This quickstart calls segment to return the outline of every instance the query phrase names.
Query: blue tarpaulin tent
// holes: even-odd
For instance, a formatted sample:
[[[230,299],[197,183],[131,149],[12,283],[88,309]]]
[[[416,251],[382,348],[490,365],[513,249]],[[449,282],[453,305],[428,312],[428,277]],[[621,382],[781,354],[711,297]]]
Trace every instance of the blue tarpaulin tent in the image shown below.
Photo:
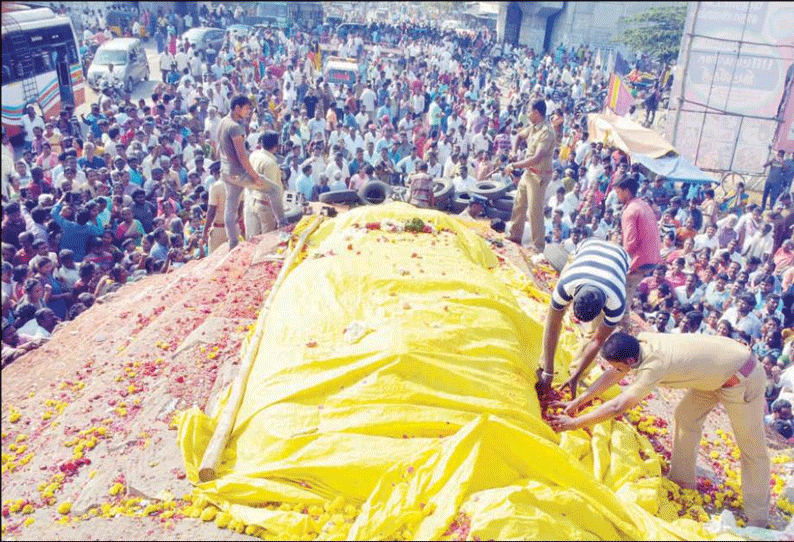
[[[632,162],[640,164],[657,175],[662,175],[675,182],[702,183],[715,183],[719,184],[719,180],[715,179],[692,164],[680,155],[672,156],[668,155],[660,158],[653,158],[644,154],[636,153],[631,153],[631,158]]]

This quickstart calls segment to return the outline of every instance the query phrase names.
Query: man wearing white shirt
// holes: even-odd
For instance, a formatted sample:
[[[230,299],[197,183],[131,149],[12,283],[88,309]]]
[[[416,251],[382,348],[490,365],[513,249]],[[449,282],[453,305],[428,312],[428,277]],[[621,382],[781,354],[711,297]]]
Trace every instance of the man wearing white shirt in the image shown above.
[[[350,156],[355,156],[358,149],[364,149],[365,145],[364,139],[359,131],[355,130],[350,133],[345,139],[345,146]]]
[[[189,68],[189,57],[182,48],[179,48],[177,52],[174,56],[174,60],[177,66],[177,70],[180,76],[184,75]]]
[[[443,174],[443,165],[438,160],[437,154],[431,151],[429,154],[429,159],[427,163],[428,167],[428,174],[434,179],[441,178]]]
[[[575,183],[573,187],[572,191],[565,196],[565,201],[569,208],[569,213],[573,210],[578,209],[581,200],[580,199],[581,183]]]
[[[464,164],[460,164],[460,174],[453,179],[453,185],[454,183],[456,193],[467,192],[474,188],[477,182],[476,179],[468,174],[468,166]]]
[[[409,155],[401,159],[395,166],[397,171],[401,173],[405,176],[412,174],[416,171],[416,162],[419,158],[418,157],[416,148],[412,147]]]
[[[211,66],[209,70],[214,78],[214,80],[220,83],[220,78],[224,75],[225,71],[224,67],[222,63],[222,59],[221,56],[217,56],[214,63]]]
[[[583,138],[577,145],[575,153],[575,161],[577,165],[581,165],[591,145]]]
[[[366,114],[368,116],[369,120],[373,120],[374,116],[375,108],[377,97],[375,93],[372,89],[372,84],[368,82],[365,89],[362,93],[360,99],[362,105],[362,109]]]
[[[40,127],[43,132],[45,129],[43,118],[35,114],[34,106],[28,105],[26,110],[26,114],[21,117],[21,123],[25,133],[24,137],[25,145],[25,149],[31,149],[34,140],[34,133],[33,129],[36,127]]]
[[[344,179],[350,177],[348,165],[344,160],[343,156],[341,152],[337,152],[334,156],[334,160],[330,162],[325,169],[325,173],[329,180],[335,179],[336,172],[341,172]]]
[[[411,133],[413,130],[415,124],[413,118],[413,113],[410,111],[406,111],[405,115],[398,123],[398,130],[401,132]]]
[[[174,56],[170,54],[167,47],[160,55],[159,63],[160,67],[162,80],[165,81],[167,72],[171,71],[172,67],[175,62]]]
[[[452,112],[451,116],[447,121],[447,132],[451,134],[457,133],[459,127],[464,123],[463,119],[459,116],[456,107]]]
[[[204,122],[204,130],[210,134],[210,140],[214,141],[218,141],[218,134],[221,117],[217,114],[218,110],[216,106],[212,105],[208,107],[208,115]]]
[[[359,130],[363,131],[366,127],[370,120],[370,118],[366,112],[361,108],[355,117],[356,122],[359,126]]]
[[[345,182],[344,175],[342,171],[336,171],[329,184],[329,191],[333,192],[346,190],[347,186]]]
[[[458,131],[454,139],[454,144],[460,147],[460,151],[464,154],[468,154],[471,144],[471,138],[464,125],[460,125]]]
[[[765,223],[760,230],[758,230],[751,236],[745,240],[743,247],[743,254],[745,258],[756,257],[763,261],[771,256],[774,241],[773,236],[773,226],[769,223]]]
[[[472,139],[472,145],[474,154],[478,155],[482,152],[488,152],[491,146],[491,141],[487,134],[487,125],[484,125],[480,131]]]
[[[421,118],[424,112],[425,100],[424,94],[417,92],[411,98],[411,104],[412,110],[416,118]]]
[[[375,144],[380,138],[378,137],[374,123],[370,123],[368,126],[368,131],[365,132],[363,136],[365,145],[371,143]]]
[[[566,200],[564,187],[558,187],[555,192],[551,195],[550,199],[546,202],[546,206],[550,206],[553,211],[560,210],[562,211],[564,217],[570,217],[570,204]]]
[[[366,144],[366,148],[364,152],[364,160],[368,163],[374,167],[379,159],[379,154],[375,150],[375,145],[374,141],[368,141]]]
[[[320,146],[315,146],[312,155],[301,164],[302,171],[304,166],[308,165],[312,165],[311,177],[312,181],[315,185],[319,185],[319,177],[324,173],[327,166],[326,162],[322,155],[322,151]]]
[[[308,124],[310,133],[310,140],[320,140],[325,141],[326,131],[326,121],[322,114],[321,108],[317,107],[315,110],[315,114],[314,118],[310,120]]]
[[[706,232],[695,236],[694,241],[694,251],[700,251],[705,248],[710,249],[710,254],[714,254],[719,247],[719,241],[715,234],[716,232],[716,228],[713,224],[706,227]]]
[[[195,51],[193,55],[189,58],[189,70],[191,75],[195,80],[199,82],[202,80],[204,69],[203,63],[200,57],[199,51]]]
[[[284,82],[283,99],[285,105],[286,111],[291,111],[297,99],[297,94],[293,84],[289,81]]]
[[[437,155],[439,162],[444,163],[449,157],[452,153],[452,149],[451,138],[442,133],[437,143]]]
[[[192,104],[192,100],[195,93],[195,91],[192,85],[193,81],[191,77],[187,76],[184,76],[177,89],[177,92],[182,96],[183,103],[188,104]]]

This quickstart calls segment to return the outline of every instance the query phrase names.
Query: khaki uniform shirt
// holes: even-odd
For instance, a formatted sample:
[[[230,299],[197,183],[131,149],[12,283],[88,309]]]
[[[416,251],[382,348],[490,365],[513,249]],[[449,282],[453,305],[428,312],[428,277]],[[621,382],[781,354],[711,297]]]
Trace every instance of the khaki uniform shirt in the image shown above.
[[[674,335],[658,333],[640,333],[637,338],[640,344],[640,366],[635,370],[636,380],[625,392],[635,397],[644,397],[657,386],[711,391],[718,390],[741,368],[751,355],[750,349],[738,342],[724,337],[695,334]]]
[[[282,186],[281,176],[282,172],[278,164],[274,155],[270,152],[264,149],[260,149],[253,152],[249,158],[251,165],[258,174],[263,175],[269,182]],[[254,199],[267,201],[267,194],[262,191],[251,189]]]
[[[204,226],[209,229],[216,224],[223,224],[224,220],[226,189],[225,183],[220,181],[216,181],[209,187],[208,205],[215,206],[216,210],[214,224],[208,224]]]
[[[556,138],[555,132],[547,120],[535,125],[530,125],[521,132],[522,136],[526,137],[527,146],[526,157],[534,156],[537,152],[538,156],[536,163],[528,167],[527,172],[531,171],[543,177],[551,177],[553,166],[553,154]]]

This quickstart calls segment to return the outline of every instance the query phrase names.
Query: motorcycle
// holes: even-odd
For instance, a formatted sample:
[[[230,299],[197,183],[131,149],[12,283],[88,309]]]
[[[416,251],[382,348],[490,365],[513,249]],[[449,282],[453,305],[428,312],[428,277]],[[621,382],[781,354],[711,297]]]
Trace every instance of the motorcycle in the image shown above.
[[[99,93],[103,95],[107,95],[113,102],[120,102],[123,97],[124,84],[121,80],[114,78],[110,78],[105,75],[100,75],[98,79],[97,85]]]

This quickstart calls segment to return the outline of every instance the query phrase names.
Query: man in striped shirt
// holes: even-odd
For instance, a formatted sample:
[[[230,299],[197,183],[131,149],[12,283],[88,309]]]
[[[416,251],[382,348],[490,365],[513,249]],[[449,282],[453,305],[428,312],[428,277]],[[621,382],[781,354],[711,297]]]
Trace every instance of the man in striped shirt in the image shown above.
[[[409,203],[418,207],[427,208],[432,208],[434,204],[433,179],[428,174],[428,167],[427,163],[422,161],[417,166],[417,173],[411,176],[409,182],[409,190],[408,199]]]
[[[539,389],[541,393],[550,389],[554,371],[554,358],[566,308],[572,301],[574,314],[580,321],[591,322],[595,332],[573,360],[570,369],[575,368],[575,372],[561,387],[569,386],[575,399],[579,378],[589,367],[605,340],[620,322],[626,309],[626,278],[629,268],[629,256],[623,248],[612,242],[591,238],[581,244],[573,258],[563,270],[552,295],[551,306],[547,314],[543,337],[542,369],[539,378]]]

